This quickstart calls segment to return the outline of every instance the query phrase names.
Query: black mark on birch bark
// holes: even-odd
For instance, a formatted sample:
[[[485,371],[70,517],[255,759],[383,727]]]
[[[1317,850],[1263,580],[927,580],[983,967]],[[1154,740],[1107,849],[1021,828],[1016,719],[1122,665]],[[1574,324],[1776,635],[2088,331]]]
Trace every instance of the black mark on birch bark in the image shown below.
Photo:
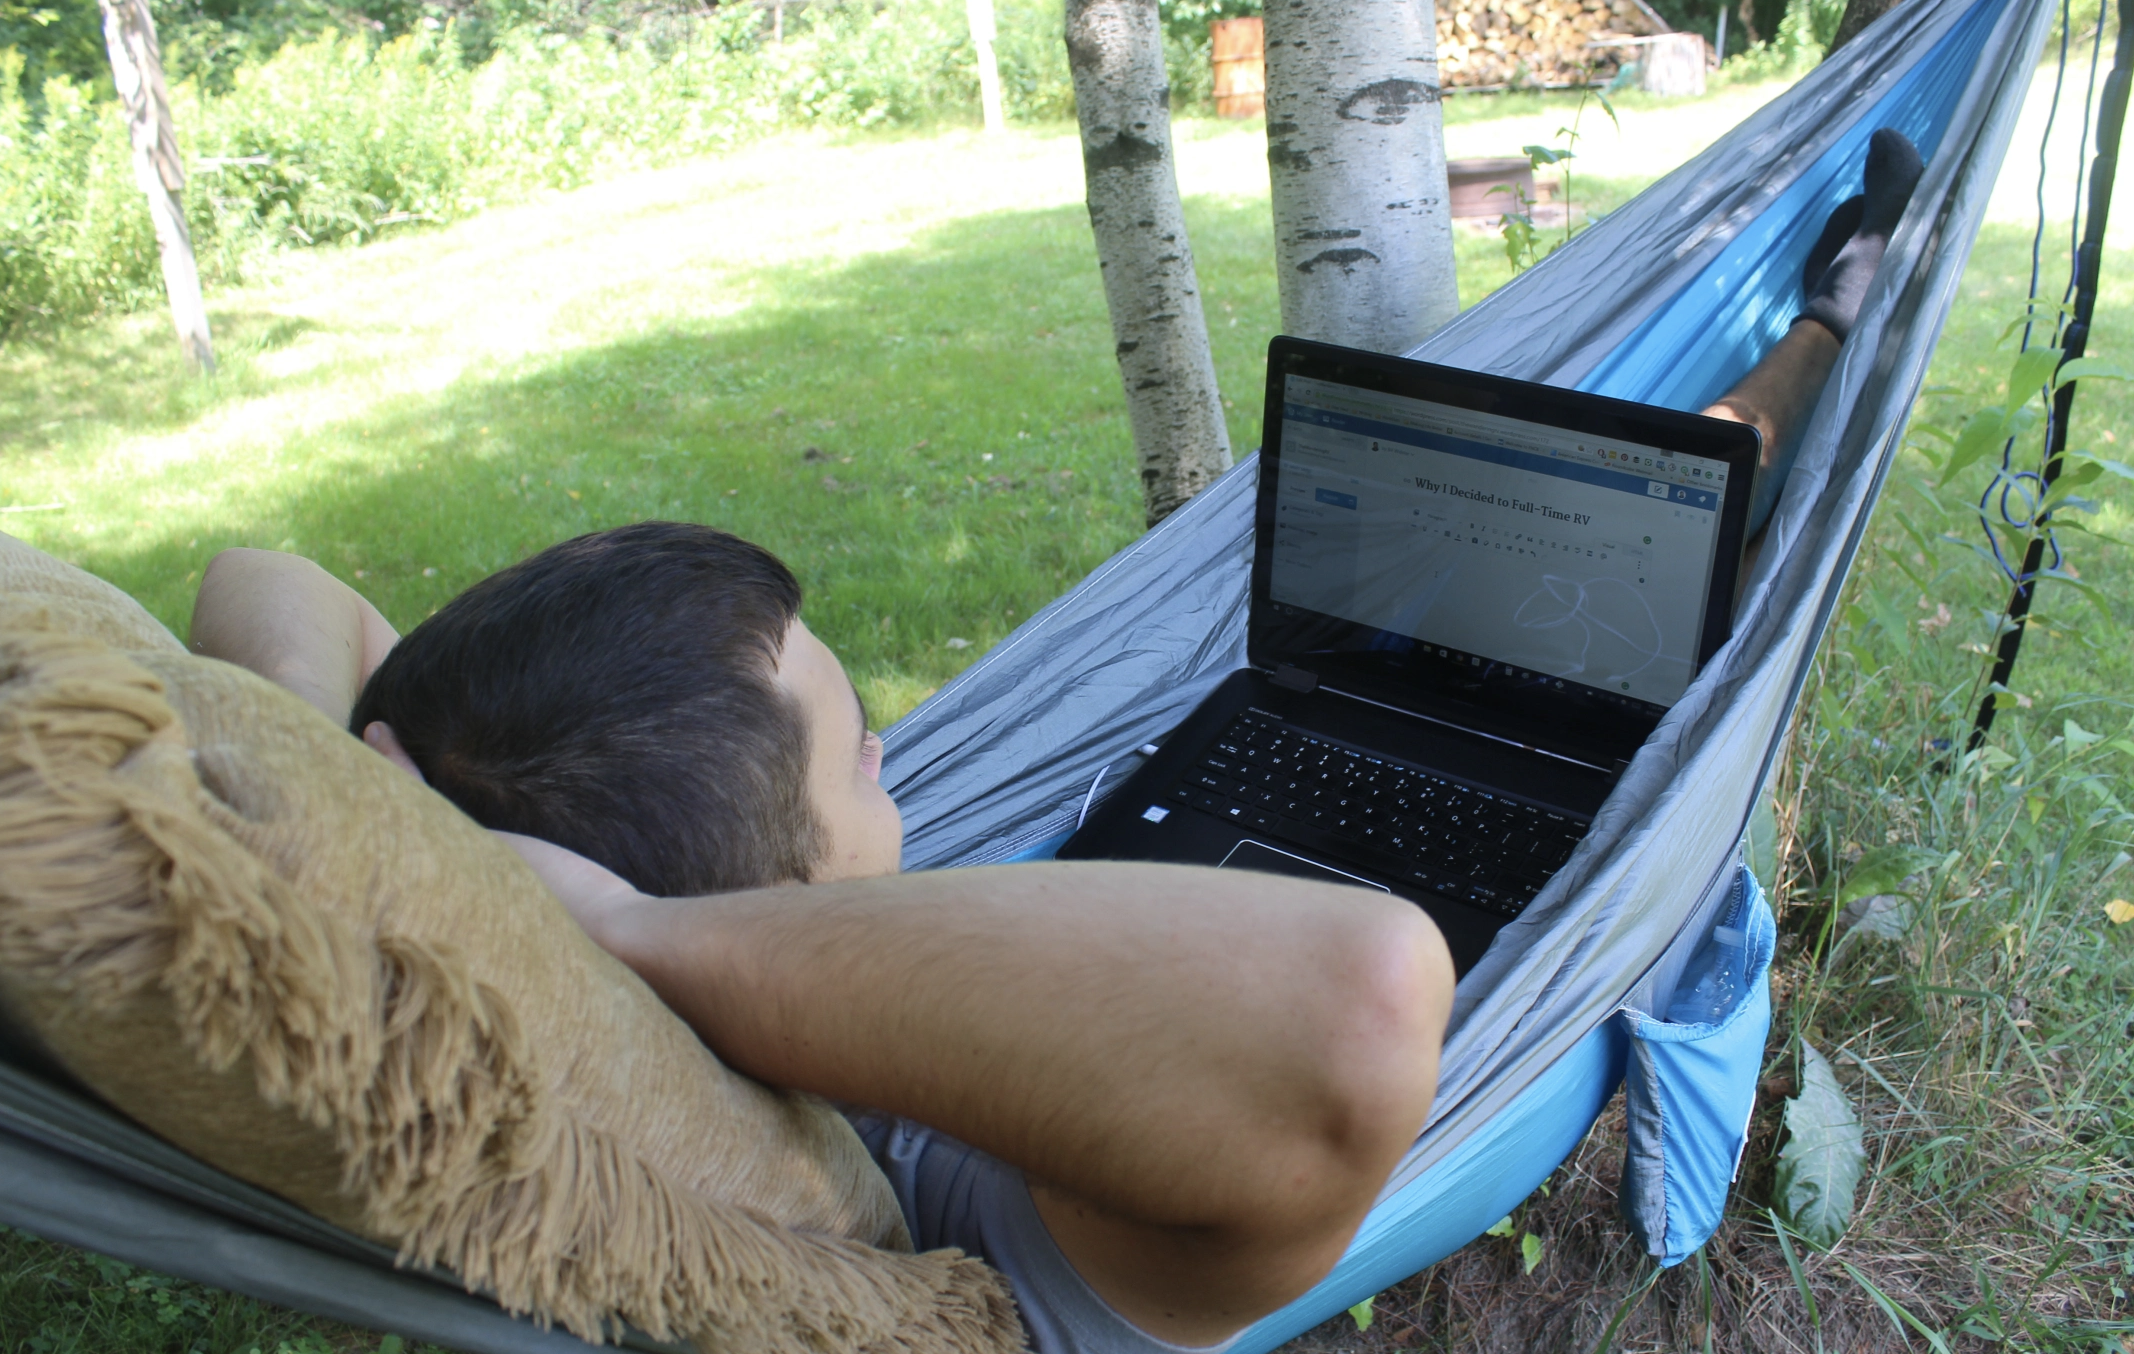
[[[1093,148],[1085,148],[1085,169],[1091,173],[1119,169],[1130,169],[1161,162],[1165,159],[1164,150],[1159,144],[1123,131],[1106,144]]]
[[[1362,232],[1358,229],[1333,229],[1329,230],[1300,232],[1295,238],[1300,241],[1320,241],[1343,240],[1360,238]]]
[[[1291,148],[1287,143],[1270,140],[1268,151],[1269,164],[1275,168],[1298,172],[1311,170],[1312,162],[1307,152]]]
[[[1368,250],[1359,248],[1325,250],[1312,258],[1298,263],[1297,268],[1299,272],[1312,273],[1320,263],[1339,267],[1346,276],[1355,272],[1353,265],[1366,261],[1379,262],[1378,256]]]
[[[1383,127],[1403,124],[1414,106],[1438,102],[1442,96],[1438,87],[1414,81],[1395,79],[1377,82],[1356,91],[1337,105],[1337,116],[1345,120],[1366,121]]]

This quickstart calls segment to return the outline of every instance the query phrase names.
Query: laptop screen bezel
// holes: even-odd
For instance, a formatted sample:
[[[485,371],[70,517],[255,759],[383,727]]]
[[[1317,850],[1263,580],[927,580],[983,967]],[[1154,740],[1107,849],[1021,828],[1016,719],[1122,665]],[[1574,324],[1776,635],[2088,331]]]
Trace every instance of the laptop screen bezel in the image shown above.
[[[1281,461],[1286,378],[1294,375],[1543,424],[1601,441],[1616,440],[1722,461],[1728,471],[1696,665],[1700,669],[1729,639],[1761,438],[1750,425],[1509,378],[1281,336],[1269,344],[1248,627],[1248,660],[1263,671],[1290,666],[1313,672],[1322,683],[1370,699],[1587,759],[1626,758],[1648,736],[1660,717],[1651,707],[1571,684],[1560,692],[1541,681],[1519,681],[1493,664],[1476,670],[1438,660],[1410,638],[1322,612],[1271,605],[1273,542]]]

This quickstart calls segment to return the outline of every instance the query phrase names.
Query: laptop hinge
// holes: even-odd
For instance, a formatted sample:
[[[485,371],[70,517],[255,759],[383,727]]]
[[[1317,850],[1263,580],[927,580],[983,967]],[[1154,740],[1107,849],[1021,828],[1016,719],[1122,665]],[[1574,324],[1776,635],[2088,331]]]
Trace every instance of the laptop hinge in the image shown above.
[[[1286,664],[1279,664],[1269,679],[1275,687],[1302,694],[1308,694],[1315,690],[1319,682],[1318,674]]]

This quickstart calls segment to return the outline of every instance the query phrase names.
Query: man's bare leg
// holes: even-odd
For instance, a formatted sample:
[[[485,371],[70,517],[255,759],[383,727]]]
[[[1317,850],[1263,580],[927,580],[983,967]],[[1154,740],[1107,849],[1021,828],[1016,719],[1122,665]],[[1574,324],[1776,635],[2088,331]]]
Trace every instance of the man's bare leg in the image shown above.
[[[1328,1272],[1424,1122],[1455,979],[1442,939],[1421,910],[1377,893],[1241,872],[1087,862],[963,870],[679,900],[649,900],[576,871],[590,862],[520,838],[522,849],[600,943],[633,967],[729,1064],[762,1080],[918,1120],[1024,1170],[1053,1239],[1094,1291],[1146,1332],[1177,1343],[1214,1343],[1298,1295]]]
[[[1762,442],[1752,510],[1752,531],[1760,528],[1775,500],[1805,424],[1835,364],[1841,348],[1840,340],[1819,322],[1805,318],[1796,321],[1773,349],[1720,399],[1703,411],[1707,416],[1748,424],[1758,429]]]

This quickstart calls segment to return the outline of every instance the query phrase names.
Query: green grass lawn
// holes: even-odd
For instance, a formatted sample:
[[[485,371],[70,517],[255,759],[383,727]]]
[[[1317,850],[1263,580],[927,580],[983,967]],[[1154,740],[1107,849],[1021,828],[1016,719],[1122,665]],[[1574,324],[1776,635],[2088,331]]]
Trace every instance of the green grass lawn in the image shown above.
[[[650,516],[703,520],[762,542],[789,560],[807,587],[807,620],[844,657],[878,718],[898,716],[1139,531],[1142,509],[1070,129],[778,139],[726,156],[504,209],[423,237],[286,259],[255,287],[211,298],[223,374],[210,383],[183,378],[159,317],[124,318],[0,352],[0,528],[116,581],[182,635],[201,568],[227,545],[265,546],[313,555],[406,628],[474,580],[560,538]],[[1843,996],[1787,1008],[1825,1051],[1870,1030],[1907,1074],[1977,1087],[1929,1058],[1945,1016],[1967,1058],[1992,1042],[1974,1015],[1895,1000],[1862,958],[1819,964],[1811,933],[1834,871],[1885,839],[1940,839],[1920,749],[1936,729],[1953,736],[2002,589],[1964,543],[1978,472],[1946,491],[1906,452],[1807,706],[1814,714],[1786,786],[1798,938],[1785,989]],[[2126,1255],[2127,1119],[2054,1118],[2030,1101],[1962,1119],[1982,1203],[1937,1214],[1896,1184],[1868,1203],[1857,1259],[1936,1321],[1962,1307],[1973,1259],[2034,1277],[2084,1320],[2126,1312],[2107,1275]],[[2048,862],[2050,909],[1995,913],[1919,966],[2020,992],[2035,1017],[2006,1059],[2081,1043],[2082,1095],[2124,1094],[2128,1080],[2099,1061],[2126,1036],[2097,1021],[2134,989],[2133,931],[2100,920],[2117,826],[2070,822],[2069,835],[1976,847],[1975,896],[2026,903]],[[302,1339],[353,1349],[368,1337],[170,1288],[211,1315],[161,1321],[152,1282],[9,1234],[0,1253],[0,1339],[34,1350],[240,1350]],[[1235,446],[1255,446],[1262,353],[1278,322],[1258,127],[1180,124],[1180,175]],[[1631,1279],[1603,1199],[1569,1188],[1551,1215],[1551,1263],[1522,1274],[1487,1242],[1392,1296],[1366,1348],[1487,1346],[1486,1312],[1610,1310]],[[2098,601],[2050,594],[2013,686],[2030,701],[1999,733],[2021,756],[2047,758],[2066,718],[2114,735],[2127,728],[2134,672],[2124,635],[2134,555],[2076,539],[2074,562]],[[1603,211],[1711,139],[1775,90],[1730,87],[1695,105],[1624,102],[1621,131],[1588,113],[1581,203]],[[1995,396],[2007,361],[1994,342],[2023,289],[2030,237],[2003,212],[1981,237],[1932,379]],[[1525,96],[1496,106],[1456,100],[1447,142],[1455,156],[1495,153],[1552,137],[1569,104]],[[2067,1216],[2064,1193],[2026,1195],[2006,1163],[2027,1153],[2120,1199],[2119,1214],[2060,1229],[2081,1243],[2048,1269],[2037,1208]],[[1971,1250],[1907,1288],[1887,1276],[1924,1245],[1907,1217],[2004,1228],[2000,1252]],[[2134,352],[2134,250],[2113,246],[2093,353]],[[1936,1136],[1849,1069],[1886,1165]],[[2083,389],[2075,438],[2108,449],[2134,434],[2127,391],[2101,383]],[[2090,810],[2064,765],[2020,772],[2056,789],[2012,801],[2035,829]],[[1460,233],[1461,297],[1471,303],[1510,275],[1494,234]],[[1749,1202],[1734,1225],[1741,1274],[1787,1283]],[[1836,1266],[1810,1259],[1816,1291],[1833,1311],[1876,1313]],[[2105,748],[2091,778],[2126,799],[2134,764]],[[2128,537],[2127,494],[2107,488],[2099,526]],[[1659,1290],[1678,1316],[1696,1304],[1673,1278]],[[1688,1329],[1660,1322],[1646,1348]],[[2073,936],[2044,964],[2043,938]]]

